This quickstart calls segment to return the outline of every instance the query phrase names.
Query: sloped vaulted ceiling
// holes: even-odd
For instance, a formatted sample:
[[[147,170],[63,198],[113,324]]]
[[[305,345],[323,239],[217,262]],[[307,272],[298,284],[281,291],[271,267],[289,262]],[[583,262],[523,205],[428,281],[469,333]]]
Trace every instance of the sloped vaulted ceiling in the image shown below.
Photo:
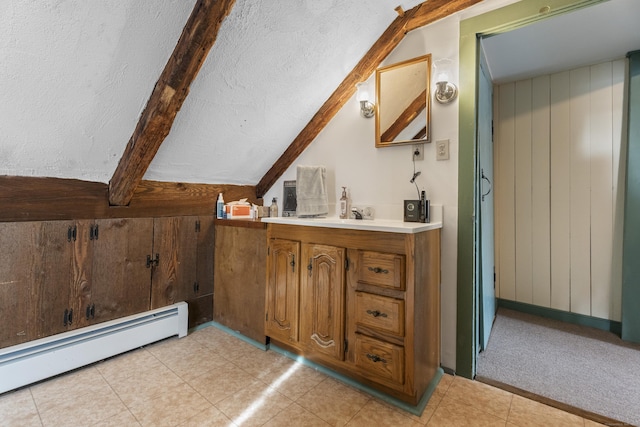
[[[193,8],[193,2],[163,0],[149,1],[88,2],[80,0],[7,0],[0,3],[0,99],[0,175],[43,176],[80,179],[108,183],[157,80],[168,59]],[[173,127],[147,171],[144,179],[182,182],[256,184],[395,17],[397,4],[388,0],[293,1],[237,0],[174,122]]]

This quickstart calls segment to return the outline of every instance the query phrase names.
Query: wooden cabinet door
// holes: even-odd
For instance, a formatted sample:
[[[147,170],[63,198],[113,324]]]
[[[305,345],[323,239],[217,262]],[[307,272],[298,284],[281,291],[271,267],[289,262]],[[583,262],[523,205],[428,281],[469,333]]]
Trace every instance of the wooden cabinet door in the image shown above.
[[[33,310],[32,285],[35,281],[35,276],[38,272],[36,267],[37,261],[31,247],[37,236],[39,228],[37,223],[29,222],[22,223],[0,223],[0,317],[3,323],[0,329],[0,348],[6,347],[18,344],[34,339],[34,332],[30,327],[34,314]]]
[[[269,243],[267,270],[266,301],[266,313],[265,334],[280,341],[298,343],[299,295],[299,270],[301,265],[300,258],[300,242],[278,239],[271,239]]]
[[[146,257],[152,253],[153,218],[106,219],[93,221],[94,232],[91,238],[93,246],[92,286],[91,303],[81,307],[81,315],[91,323],[97,323],[147,311],[150,305],[151,270],[146,267]]]
[[[194,298],[196,294],[197,238],[196,227],[197,217],[191,216],[154,218],[154,226],[153,257],[158,254],[159,264],[154,267],[152,277],[151,308],[163,307],[180,301],[184,301]]]
[[[304,244],[302,251],[303,260],[307,263],[307,270],[301,274],[301,295],[300,340],[309,351],[331,359],[344,360],[345,277],[344,265],[345,255],[345,249],[326,245]]]
[[[71,286],[74,274],[80,276],[80,272],[75,270],[81,269],[80,260],[75,263],[72,261],[74,245],[74,234],[77,243],[78,235],[75,222],[59,221],[46,221],[35,223],[32,246],[34,264],[30,267],[34,269],[33,295],[35,299],[34,311],[32,314],[34,322],[35,338],[40,338],[63,332],[73,327],[77,320],[77,312],[71,312]],[[70,317],[65,315],[65,310],[69,313]]]

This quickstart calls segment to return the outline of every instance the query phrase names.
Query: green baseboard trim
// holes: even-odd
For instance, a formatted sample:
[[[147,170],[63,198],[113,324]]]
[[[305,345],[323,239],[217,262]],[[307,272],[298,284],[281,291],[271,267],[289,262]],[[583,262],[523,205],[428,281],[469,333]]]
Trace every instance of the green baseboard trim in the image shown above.
[[[268,350],[269,346],[267,344],[263,344],[250,338],[243,335],[238,332],[227,327],[214,321],[210,321],[199,325],[193,328],[189,329],[189,333],[209,327],[215,327],[239,339],[260,349],[264,351]]]
[[[402,409],[416,416],[421,416],[428,402],[444,373],[442,368],[438,368],[435,375],[418,404],[414,406],[360,383],[355,380],[345,376],[321,365],[315,363],[299,355],[295,354],[271,344],[270,349],[302,364],[325,374],[337,380],[357,389],[373,396],[387,403]]]
[[[564,311],[551,308],[543,307],[525,303],[502,299],[498,298],[497,301],[499,307],[534,315],[560,321],[599,329],[611,332],[619,336],[621,335],[621,322],[615,321],[574,313]]]

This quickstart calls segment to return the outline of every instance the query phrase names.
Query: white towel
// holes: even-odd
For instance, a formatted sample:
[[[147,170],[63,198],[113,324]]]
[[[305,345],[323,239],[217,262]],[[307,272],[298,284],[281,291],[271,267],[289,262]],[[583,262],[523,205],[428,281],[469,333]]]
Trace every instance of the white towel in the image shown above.
[[[297,202],[297,216],[302,217],[315,216],[319,216],[328,214],[328,197],[326,187],[326,168],[323,166],[297,166],[296,194]]]

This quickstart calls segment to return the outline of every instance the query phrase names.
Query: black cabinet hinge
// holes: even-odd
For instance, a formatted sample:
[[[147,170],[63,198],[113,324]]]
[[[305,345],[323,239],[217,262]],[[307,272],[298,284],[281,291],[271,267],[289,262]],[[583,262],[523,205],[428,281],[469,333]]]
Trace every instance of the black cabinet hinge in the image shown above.
[[[94,319],[95,317],[95,304],[94,304],[87,305],[85,316],[86,315],[86,320]]]
[[[193,287],[194,293],[198,293],[199,291],[199,284],[198,282],[194,282]]]
[[[348,271],[350,266],[350,262],[349,258],[345,258],[345,270]]]
[[[348,341],[346,338],[344,341],[344,353],[347,353],[348,349]]]
[[[66,309],[64,310],[63,325],[66,326],[71,325],[73,322],[73,309]]]
[[[159,255],[157,252],[155,255],[155,259],[153,259],[152,260],[151,255],[147,255],[146,262],[146,268],[155,267],[157,267],[159,264]]]
[[[98,225],[91,225],[90,230],[90,234],[89,239],[92,240],[97,240],[99,236],[99,232]]]
[[[196,220],[195,225],[195,232],[200,232],[201,230],[201,225],[200,220]]]
[[[77,235],[77,226],[73,225],[75,226],[69,226],[68,229],[67,238],[68,242],[75,241],[76,241]]]

